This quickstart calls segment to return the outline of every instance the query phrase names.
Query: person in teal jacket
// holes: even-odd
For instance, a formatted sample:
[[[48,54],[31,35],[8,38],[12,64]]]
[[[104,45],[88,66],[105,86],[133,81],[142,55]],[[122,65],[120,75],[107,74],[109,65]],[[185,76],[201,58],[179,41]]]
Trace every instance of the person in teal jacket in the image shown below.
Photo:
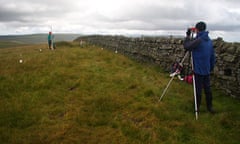
[[[48,46],[50,50],[52,46],[52,34],[53,33],[49,32],[48,37]]]
[[[206,24],[203,22],[198,22],[195,27],[197,31],[197,35],[195,39],[191,41],[190,34],[189,30],[188,30],[186,39],[184,43],[184,48],[192,52],[194,76],[195,76],[196,93],[197,101],[197,110],[199,113],[199,110],[201,102],[201,98],[202,88],[203,88],[205,93],[207,106],[207,110],[211,113],[215,113],[215,112],[212,107],[212,93],[210,83],[210,74],[214,67],[215,63],[215,50],[214,50],[212,42],[208,35],[209,34],[206,30]]]

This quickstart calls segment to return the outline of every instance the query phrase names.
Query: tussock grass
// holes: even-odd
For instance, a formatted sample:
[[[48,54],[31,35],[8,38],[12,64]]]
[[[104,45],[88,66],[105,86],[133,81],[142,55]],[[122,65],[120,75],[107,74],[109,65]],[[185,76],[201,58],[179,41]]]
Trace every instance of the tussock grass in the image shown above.
[[[214,92],[214,99],[213,104],[218,112],[215,116],[206,112],[205,103],[203,100],[198,122],[194,116],[192,87],[175,79],[161,103],[157,102],[169,79],[168,75],[159,68],[148,64],[140,64],[122,55],[114,53],[98,47],[88,45],[80,47],[74,43],[64,43],[57,44],[57,49],[53,51],[48,50],[46,45],[36,45],[14,48],[0,49],[0,108],[0,143],[22,143],[26,144],[31,143],[84,143],[122,143],[191,143],[203,144],[208,143],[216,144],[225,143],[239,143],[240,122],[239,101],[231,99],[215,89]],[[19,59],[23,59],[23,63],[19,63]]]

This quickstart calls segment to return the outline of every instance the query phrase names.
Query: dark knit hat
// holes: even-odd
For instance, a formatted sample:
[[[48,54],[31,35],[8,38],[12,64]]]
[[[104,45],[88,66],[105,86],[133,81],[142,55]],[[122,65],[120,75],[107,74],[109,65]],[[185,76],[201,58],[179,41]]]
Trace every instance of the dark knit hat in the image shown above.
[[[202,31],[206,30],[206,24],[203,22],[201,21],[197,23],[195,27],[197,29],[200,31]]]

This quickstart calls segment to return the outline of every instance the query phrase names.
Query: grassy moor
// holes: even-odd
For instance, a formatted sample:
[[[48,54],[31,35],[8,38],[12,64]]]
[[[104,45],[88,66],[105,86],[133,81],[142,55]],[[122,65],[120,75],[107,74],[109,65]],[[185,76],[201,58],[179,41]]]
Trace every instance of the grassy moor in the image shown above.
[[[181,81],[176,78],[171,85],[166,94],[161,102],[158,101],[169,79],[169,74],[164,72],[161,68],[145,63],[139,63],[120,54],[109,51],[103,48],[91,45],[85,45],[80,47],[77,43],[63,42],[57,42],[57,50],[49,50],[46,44],[42,44],[22,46],[16,46],[8,45],[8,48],[3,48],[6,43],[1,43],[0,56],[0,144],[7,144],[105,144],[220,144],[236,144],[240,142],[240,105],[239,101],[230,97],[215,89],[213,91],[213,105],[217,113],[213,115],[207,112],[204,95],[198,121],[194,118],[193,95],[192,86]]]

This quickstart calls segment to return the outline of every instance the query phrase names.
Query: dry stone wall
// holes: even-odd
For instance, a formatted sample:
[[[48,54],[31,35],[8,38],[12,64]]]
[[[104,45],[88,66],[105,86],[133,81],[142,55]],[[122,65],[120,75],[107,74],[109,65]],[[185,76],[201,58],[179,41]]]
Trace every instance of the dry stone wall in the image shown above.
[[[137,60],[151,62],[161,66],[164,70],[169,71],[171,66],[174,61],[182,59],[184,55],[183,38],[163,37],[140,37],[136,38],[119,36],[107,36],[94,35],[90,36],[83,36],[76,39],[75,41],[84,42],[102,47],[111,50],[111,51],[121,53]],[[230,43],[224,42],[221,38],[217,38],[219,39],[213,40],[214,46],[216,53],[216,66],[212,77],[215,87],[223,90],[229,95],[233,97],[240,98],[240,43]],[[186,66],[188,63],[188,59],[185,62]]]

